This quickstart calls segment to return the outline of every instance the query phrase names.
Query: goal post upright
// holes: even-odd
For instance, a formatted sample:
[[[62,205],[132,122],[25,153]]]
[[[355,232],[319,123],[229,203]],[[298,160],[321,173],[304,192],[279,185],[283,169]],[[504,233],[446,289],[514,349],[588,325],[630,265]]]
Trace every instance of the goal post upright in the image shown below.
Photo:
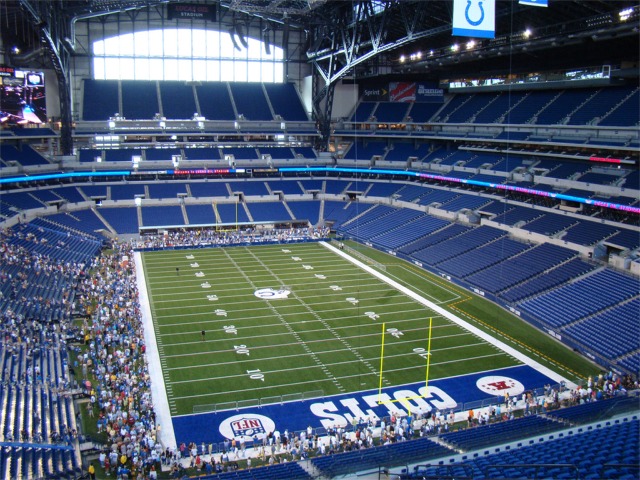
[[[386,323],[384,321],[382,324],[382,340],[381,344],[380,365],[380,372],[379,385],[378,400],[378,404],[381,404],[381,398],[383,379],[383,369],[384,351],[385,331],[385,327]]]
[[[429,376],[430,363],[431,353],[431,349],[432,327],[432,317],[430,317],[429,320],[428,342],[427,349],[427,360],[426,371],[425,388],[429,387],[428,386]]]
[[[378,397],[378,405],[389,403],[393,403],[411,400],[419,398],[425,398],[428,394],[428,387],[430,368],[431,349],[432,331],[433,317],[429,317],[429,324],[427,346],[427,352],[420,355],[426,357],[425,391],[424,395],[418,395],[413,397],[409,397],[390,400],[382,401],[382,396],[383,374],[385,335],[386,329],[385,330],[386,323],[383,322],[382,327],[380,358],[380,371]],[[408,413],[411,415],[410,407],[408,407]],[[423,351],[425,349],[419,349]]]

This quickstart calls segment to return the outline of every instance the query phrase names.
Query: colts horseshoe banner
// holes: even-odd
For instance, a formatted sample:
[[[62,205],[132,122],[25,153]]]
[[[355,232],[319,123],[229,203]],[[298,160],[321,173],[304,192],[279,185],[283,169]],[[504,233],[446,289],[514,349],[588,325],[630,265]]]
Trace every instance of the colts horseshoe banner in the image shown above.
[[[454,0],[453,19],[452,23],[453,27],[452,35],[457,36],[463,36],[481,38],[495,38],[495,0]]]

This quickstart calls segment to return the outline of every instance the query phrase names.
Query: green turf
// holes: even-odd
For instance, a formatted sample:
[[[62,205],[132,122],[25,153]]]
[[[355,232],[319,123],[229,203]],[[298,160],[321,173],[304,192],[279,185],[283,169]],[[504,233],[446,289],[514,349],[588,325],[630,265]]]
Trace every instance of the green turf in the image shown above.
[[[172,414],[192,413],[194,406],[225,404],[232,401],[254,401],[282,396],[322,391],[326,395],[378,388],[380,381],[380,358],[383,327],[400,331],[386,333],[383,369],[383,387],[426,381],[426,355],[430,317],[433,321],[430,370],[430,379],[517,365],[515,359],[447,320],[318,244],[295,244],[143,253],[143,261],[163,370]],[[467,296],[405,267],[415,290],[436,303],[457,302]],[[279,288],[283,286],[292,290],[289,298],[269,301],[257,298],[253,293],[260,288]],[[386,273],[399,277],[403,269],[394,266]],[[203,342],[200,331],[204,329],[207,334]],[[202,288],[205,281],[211,288]]]

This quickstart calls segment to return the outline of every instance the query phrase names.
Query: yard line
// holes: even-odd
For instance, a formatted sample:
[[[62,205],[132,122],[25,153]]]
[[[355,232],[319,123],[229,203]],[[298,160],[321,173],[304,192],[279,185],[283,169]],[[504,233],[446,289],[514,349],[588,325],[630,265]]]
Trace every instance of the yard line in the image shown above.
[[[232,321],[244,321],[240,318],[236,319],[228,317],[215,318],[215,314],[212,314],[211,320],[199,320],[199,323],[212,324],[223,324]],[[408,313],[417,312],[423,315],[415,317],[404,318],[398,321],[404,322],[417,321],[425,321],[424,310],[420,309],[406,310],[402,313]],[[325,321],[337,322],[355,319],[352,314],[347,316],[333,316]],[[159,328],[170,327],[174,327],[189,326],[195,324],[192,322],[186,323],[178,323],[164,324]],[[366,327],[374,325],[379,326],[381,322],[371,321],[364,323],[362,321],[355,326],[362,326]],[[290,322],[297,325],[312,322],[317,320],[306,319]],[[252,316],[250,320],[271,319],[271,315]],[[280,313],[285,318],[289,316],[301,317],[300,312],[288,313],[290,314]],[[173,333],[164,333],[159,336],[169,336],[174,335]],[[273,324],[260,324],[260,326],[273,326]],[[253,328],[251,325],[238,328]],[[354,325],[350,325],[344,328],[354,328]],[[333,310],[329,310],[324,312],[330,314]],[[431,317],[435,319],[442,317],[436,316]],[[453,326],[450,324],[446,324],[442,326]],[[198,328],[195,332],[202,330]],[[337,326],[336,329],[341,328]]]
[[[383,292],[387,295],[392,295],[396,298],[407,298],[411,303],[416,304],[416,302],[410,299],[405,295],[387,288],[380,288],[382,285],[378,283],[369,285],[358,285],[358,287],[365,286],[373,287],[370,289],[359,288],[356,292],[350,287],[341,286],[342,290],[338,291],[332,291],[328,285],[326,288],[326,292],[322,294],[315,290],[303,290],[299,296],[311,295],[314,298],[335,297],[341,294],[345,296],[361,295],[359,300],[373,300],[378,298],[377,293]],[[214,294],[218,297],[219,301],[224,301],[226,291],[222,289],[217,289],[212,285],[211,289],[202,290],[196,294],[190,292],[183,294],[179,301],[185,301],[191,298],[203,303],[195,306],[205,306],[213,304],[206,299],[205,295]],[[260,301],[254,295],[255,290],[259,288],[269,288],[256,286],[249,289],[239,289],[231,290],[235,296],[246,291],[246,295],[253,301]],[[168,300],[162,300],[154,301],[154,303],[161,303],[176,302],[177,298],[181,294],[166,294],[172,297]],[[157,307],[156,310],[162,310],[182,307]],[[286,285],[293,293],[295,288],[290,285]],[[235,304],[246,304],[246,301],[239,301]],[[271,287],[276,286],[272,282]],[[228,303],[232,305],[235,303]]]
[[[246,289],[246,283],[241,281],[235,282],[231,281],[227,276],[230,271],[226,270],[220,274],[202,268],[198,268],[190,271],[180,273],[180,275],[173,274],[162,277],[167,280],[154,279],[151,283],[154,287],[154,291],[163,291],[168,290],[175,291],[175,284],[195,284],[204,281],[208,281],[213,286],[217,286],[225,291],[233,291],[238,289],[234,285],[240,285],[242,289]],[[339,275],[323,274],[327,276],[327,280],[336,283],[340,282],[349,283],[357,283],[363,281],[363,276],[353,273],[352,269],[347,273]],[[384,285],[384,283],[368,275],[366,279],[371,282],[371,285]],[[301,284],[290,283],[286,286],[308,286],[308,279],[304,278]],[[206,273],[204,277],[195,277],[195,273],[200,272]],[[258,280],[257,275],[252,273],[252,279],[254,282]],[[223,275],[220,285],[215,284],[217,280]],[[273,278],[271,274],[263,276],[269,279]],[[296,269],[296,273],[302,274],[306,273]],[[167,285],[165,288],[161,285]],[[176,279],[180,279],[179,283]]]
[[[301,298],[294,292],[291,294],[318,320],[324,325],[327,330],[351,352],[374,374],[377,370],[356,351],[358,350],[353,350],[350,344],[342,337],[323,319]],[[258,262],[262,263],[260,259],[249,249],[249,254],[255,258]],[[383,378],[383,382],[390,383],[385,379]],[[278,277],[274,272],[274,277],[278,278]],[[264,267],[271,271],[268,267]]]
[[[213,353],[209,351],[207,352],[192,352],[177,354],[165,354],[165,358],[169,359],[173,358],[190,357],[198,355],[210,355]],[[279,347],[289,347],[297,343],[280,343],[278,344],[271,344],[259,346],[252,346],[251,350],[269,349]],[[462,332],[450,335],[436,337],[440,339],[454,338],[460,336],[468,336],[473,334],[469,332],[462,331]],[[346,339],[358,339],[370,337],[379,338],[379,333],[374,333],[367,335],[356,335],[344,337]],[[301,343],[314,344],[320,344],[334,341],[338,339],[318,339],[305,341]],[[195,344],[200,344],[203,342],[200,341],[196,342],[188,342],[172,344],[166,347]],[[380,345],[377,343],[370,346],[351,347],[355,349],[370,348],[379,348]],[[282,333],[277,334],[272,334],[262,335],[262,337],[281,337]],[[415,344],[415,340],[402,341],[394,342],[394,344],[411,343]],[[221,339],[219,340],[207,341],[204,343],[211,343],[227,341],[229,339]],[[217,353],[229,352],[233,352],[233,349],[227,349],[223,350],[218,350]],[[237,343],[241,339],[232,338]],[[314,352],[318,354],[325,352]],[[253,337],[243,337],[249,339]]]
[[[404,306],[415,306],[416,302],[403,301],[370,308],[378,308],[377,315],[417,312],[425,312],[425,307],[403,310],[394,310],[388,311],[390,308]],[[209,311],[188,313],[180,312],[177,314],[156,314],[157,319],[181,317],[179,318],[194,317],[198,317],[209,314],[215,317],[217,303],[213,302],[208,302],[206,306]],[[225,307],[224,309],[228,315],[232,313],[240,316],[244,313],[248,313],[255,312],[263,307],[233,310],[227,307],[234,305],[230,303],[221,305]],[[343,311],[351,307],[346,305],[341,309],[337,309],[319,310],[319,313],[329,313],[339,311]],[[325,306],[327,302],[310,302],[306,304],[312,307],[315,306]],[[282,309],[293,308],[297,307],[297,305],[280,305]],[[302,315],[298,311],[291,313],[280,313],[284,316],[291,315]],[[359,309],[367,309],[366,305],[359,305]],[[252,318],[269,318],[264,316],[252,316]],[[185,322],[180,322],[175,325],[183,325]],[[361,316],[365,316],[364,311],[362,311]],[[347,318],[352,318],[357,315],[353,315]],[[384,311],[379,309],[384,307]],[[367,300],[361,300],[362,303]],[[248,304],[245,301],[243,305]]]
[[[169,371],[178,370],[188,370],[209,369],[215,366],[236,365],[245,363],[251,361],[250,359],[245,359],[241,360],[235,360],[227,362],[219,362],[203,364],[172,367],[165,368]],[[464,344],[456,346],[432,349],[433,353],[457,349],[461,349],[480,346],[487,346],[486,342],[482,342],[471,344]],[[267,357],[258,358],[260,362],[277,361],[286,358],[301,358],[297,353],[292,355],[282,355]],[[326,366],[331,366],[358,363],[360,360],[351,360],[349,361],[333,362],[323,364]],[[324,355],[336,352],[344,352],[344,349],[333,349],[331,350],[316,351],[316,355]],[[397,358],[414,354],[410,353],[398,355],[385,355],[385,359],[390,358]],[[378,344],[358,347],[359,350],[370,348],[379,348]],[[319,365],[307,367],[303,366],[299,367],[293,367],[289,370],[295,369],[316,368],[320,367]],[[370,360],[377,360],[380,358],[374,355]],[[437,365],[438,362],[431,361],[431,365]],[[422,369],[425,365],[416,365]],[[270,369],[268,372],[276,372],[281,370],[274,371]],[[218,377],[207,377],[213,379]],[[498,353],[504,354],[503,351]],[[442,363],[449,363],[447,362],[439,362]]]
[[[231,396],[238,393],[250,391],[268,390],[274,387],[270,386],[256,386],[258,387],[247,389],[226,390],[222,392],[200,394],[179,396],[174,397],[177,399],[200,398],[220,395]],[[323,383],[330,381],[330,379],[320,379],[298,382],[291,382],[283,385],[290,386],[294,386],[320,382]],[[373,375],[377,376],[379,374],[369,373],[359,373],[357,374],[347,375],[335,377],[339,379],[348,379],[358,377],[367,377]],[[481,358],[488,358],[501,355],[500,353],[492,354],[462,359],[462,361],[475,361]],[[400,371],[416,369],[424,370],[424,365],[416,365],[411,367],[404,367],[400,369],[394,369],[388,371]],[[240,377],[237,375],[197,380],[201,382],[206,382],[207,380],[230,379]],[[431,363],[432,366],[444,365],[461,361],[458,358],[450,361]],[[293,370],[291,368],[278,370],[266,371],[263,373],[279,373]],[[480,372],[471,372],[475,374]]]
[[[379,323],[373,321],[366,323],[362,323],[358,325],[348,325],[332,327],[336,330],[348,331],[355,328],[366,328],[376,326],[376,331],[370,335],[380,338]],[[235,335],[232,337],[222,337],[218,339],[208,339],[203,343],[212,343],[226,341],[230,338],[238,342],[250,339],[255,338],[255,335],[244,336],[240,335]],[[194,336],[200,333],[201,328],[196,328],[184,332],[172,333],[166,333],[158,335],[160,337],[166,337],[170,338],[182,335]],[[192,344],[202,344],[202,340],[198,339],[198,341],[180,342],[176,342],[168,343],[167,346],[172,346]],[[403,327],[402,331],[404,334],[426,330],[426,325],[421,328],[407,328]],[[316,328],[318,329],[298,330],[299,334],[308,334],[316,332],[324,332],[325,328]],[[460,329],[457,326],[446,323],[441,325],[435,325],[432,329],[451,328]],[[403,324],[415,322],[424,322],[424,318],[420,317],[419,318],[407,319],[402,320]],[[260,328],[268,328],[282,326],[281,323],[273,323],[269,324],[260,324]],[[295,322],[295,325],[319,322],[315,319]],[[276,332],[268,334],[262,334],[261,337],[278,336],[282,334]],[[251,330],[254,326],[239,327],[235,325],[238,330]],[[215,322],[228,323],[228,320],[218,320]],[[438,336],[438,340],[447,336]],[[332,320],[341,320],[338,318],[332,318]],[[369,335],[359,335],[363,338]],[[272,317],[263,317],[267,319]],[[351,317],[343,317],[346,319]],[[471,334],[463,330],[467,334]]]
[[[304,341],[302,340],[291,326],[279,313],[271,303],[267,301],[267,305],[271,308],[274,313],[281,321],[285,327],[296,339],[307,353],[309,355],[315,360],[317,364],[322,365],[322,363]],[[324,372],[327,376],[338,389],[343,392],[346,390],[335,378],[331,373]],[[243,270],[238,269],[240,273],[246,280],[250,284],[255,287],[251,279],[246,274]],[[233,264],[237,265],[234,260],[225,249],[225,253]]]

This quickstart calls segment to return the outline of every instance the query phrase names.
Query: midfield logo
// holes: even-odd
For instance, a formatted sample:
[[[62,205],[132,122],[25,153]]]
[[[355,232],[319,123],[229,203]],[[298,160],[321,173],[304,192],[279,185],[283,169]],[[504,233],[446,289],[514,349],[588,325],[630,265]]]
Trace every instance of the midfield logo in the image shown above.
[[[254,293],[256,297],[267,300],[278,299],[286,299],[290,295],[291,291],[284,288],[277,290],[270,288],[264,288],[258,290]]]

